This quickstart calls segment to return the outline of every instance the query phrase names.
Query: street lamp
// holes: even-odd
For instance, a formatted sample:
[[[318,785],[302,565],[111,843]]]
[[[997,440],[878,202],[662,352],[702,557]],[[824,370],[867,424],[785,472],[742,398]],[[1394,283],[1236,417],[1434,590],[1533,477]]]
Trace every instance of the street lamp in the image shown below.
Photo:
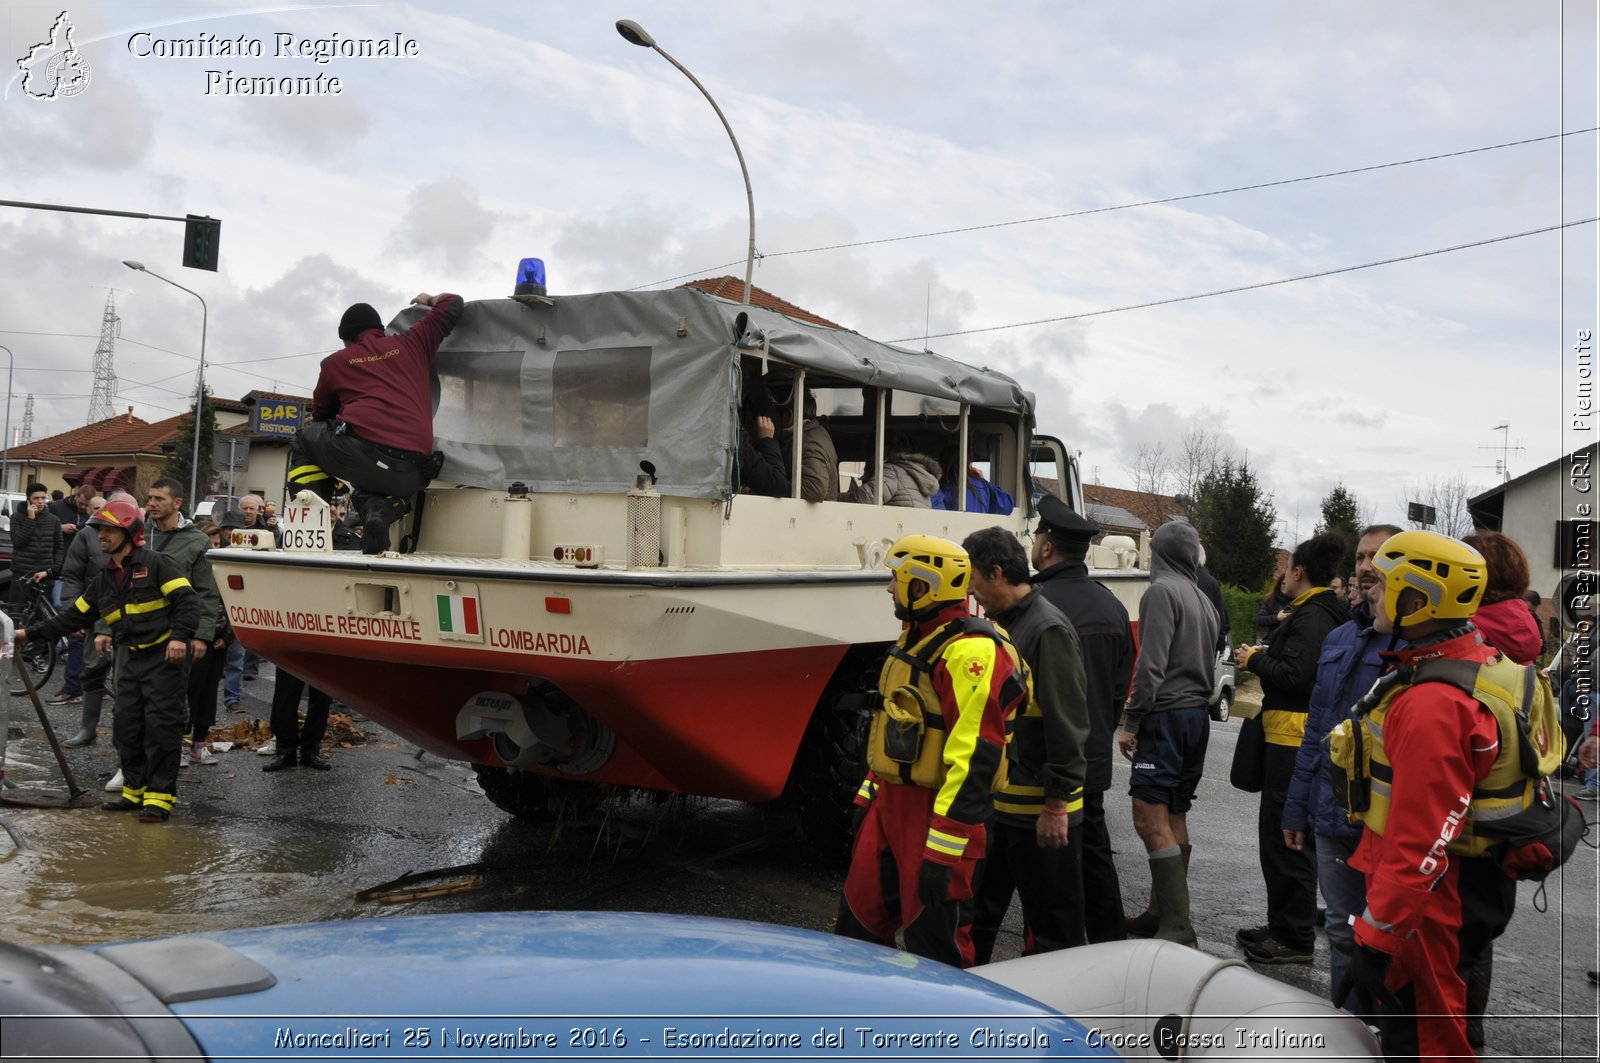
[[[7,388],[6,408],[4,418],[4,440],[0,447],[0,490],[4,490],[8,461],[10,432],[9,425],[9,420],[12,396],[12,378],[14,366],[14,360],[11,350],[7,347],[0,345],[0,350],[5,350],[8,361]]]
[[[752,189],[748,170],[738,142],[723,112],[706,88],[690,71],[669,54],[659,47],[651,35],[636,22],[625,19],[617,22],[616,27],[620,35],[631,44],[652,49],[683,73],[708,100],[722,123],[733,145],[742,172],[747,198],[748,222],[749,230],[743,304],[750,305],[755,246],[755,216]]]
[[[201,421],[203,414],[206,335],[208,319],[208,308],[202,295],[150,270],[141,262],[124,259],[123,264],[133,270],[144,272],[194,296],[201,301],[202,309],[202,329],[193,432],[194,441],[189,492],[191,513],[196,512],[200,501],[198,494],[198,470],[200,457]]]

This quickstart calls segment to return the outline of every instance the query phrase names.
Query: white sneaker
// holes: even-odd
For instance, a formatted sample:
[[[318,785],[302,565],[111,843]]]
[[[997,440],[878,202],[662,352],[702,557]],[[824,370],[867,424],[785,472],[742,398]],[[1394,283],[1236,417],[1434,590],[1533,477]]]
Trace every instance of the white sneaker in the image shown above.
[[[275,736],[260,746],[256,751],[258,755],[267,756],[274,756],[278,753]]]
[[[123,771],[119,768],[117,771],[104,787],[104,791],[108,793],[120,793],[124,785]]]

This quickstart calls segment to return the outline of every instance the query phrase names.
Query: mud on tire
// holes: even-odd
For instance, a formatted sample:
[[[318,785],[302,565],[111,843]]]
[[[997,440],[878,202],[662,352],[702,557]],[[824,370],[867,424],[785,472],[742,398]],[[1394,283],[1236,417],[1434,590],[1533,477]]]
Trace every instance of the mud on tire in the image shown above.
[[[617,788],[575,780],[553,778],[526,771],[507,771],[504,767],[482,764],[473,764],[478,783],[491,802],[500,809],[527,822],[546,824],[577,822],[587,816],[605,799],[608,792],[616,792]]]
[[[866,772],[866,741],[868,720],[876,702],[876,681],[886,648],[859,646],[852,649],[819,700],[797,752],[783,795],[798,817],[801,828],[817,853],[841,864],[848,862],[852,838],[850,826],[854,810],[853,800]]]

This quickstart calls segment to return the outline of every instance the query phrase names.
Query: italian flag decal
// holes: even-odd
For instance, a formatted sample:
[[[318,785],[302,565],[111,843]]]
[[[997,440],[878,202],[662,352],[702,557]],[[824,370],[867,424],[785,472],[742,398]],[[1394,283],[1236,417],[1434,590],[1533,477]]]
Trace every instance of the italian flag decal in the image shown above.
[[[436,594],[438,628],[441,638],[465,641],[483,641],[483,632],[479,601],[475,586],[469,587],[456,585]]]

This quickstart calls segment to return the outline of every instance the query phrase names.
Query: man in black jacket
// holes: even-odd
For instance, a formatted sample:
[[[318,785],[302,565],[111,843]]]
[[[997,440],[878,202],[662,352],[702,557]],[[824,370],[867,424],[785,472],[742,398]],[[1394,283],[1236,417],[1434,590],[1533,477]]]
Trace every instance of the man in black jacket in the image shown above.
[[[1032,578],[1044,597],[1067,617],[1078,635],[1085,678],[1089,720],[1082,820],[1071,833],[1068,846],[1081,850],[1085,926],[1089,943],[1120,940],[1125,936],[1121,892],[1104,811],[1104,795],[1111,783],[1112,743],[1126,698],[1133,657],[1133,639],[1127,611],[1109,590],[1089,578],[1085,560],[1090,541],[1101,529],[1054,496],[1044,495],[1038,505],[1042,520],[1034,539],[1031,560],[1037,574]]]
[[[1073,829],[1082,822],[1086,744],[1090,727],[1080,646],[1070,621],[1030,584],[1029,559],[1014,534],[998,526],[973,533],[962,542],[972,564],[972,593],[992,621],[1004,628],[1032,674],[1032,698],[1013,720],[1008,781],[993,795],[995,812],[974,900],[973,943],[976,964],[987,963],[1014,891],[1022,898],[1025,956],[1084,944],[1081,848],[1070,845]]]
[[[27,486],[27,500],[12,516],[10,529],[13,546],[11,596],[12,616],[18,617],[24,601],[24,585],[28,582],[41,582],[57,577],[65,553],[61,519],[48,510],[49,496],[44,484],[34,483]]]

